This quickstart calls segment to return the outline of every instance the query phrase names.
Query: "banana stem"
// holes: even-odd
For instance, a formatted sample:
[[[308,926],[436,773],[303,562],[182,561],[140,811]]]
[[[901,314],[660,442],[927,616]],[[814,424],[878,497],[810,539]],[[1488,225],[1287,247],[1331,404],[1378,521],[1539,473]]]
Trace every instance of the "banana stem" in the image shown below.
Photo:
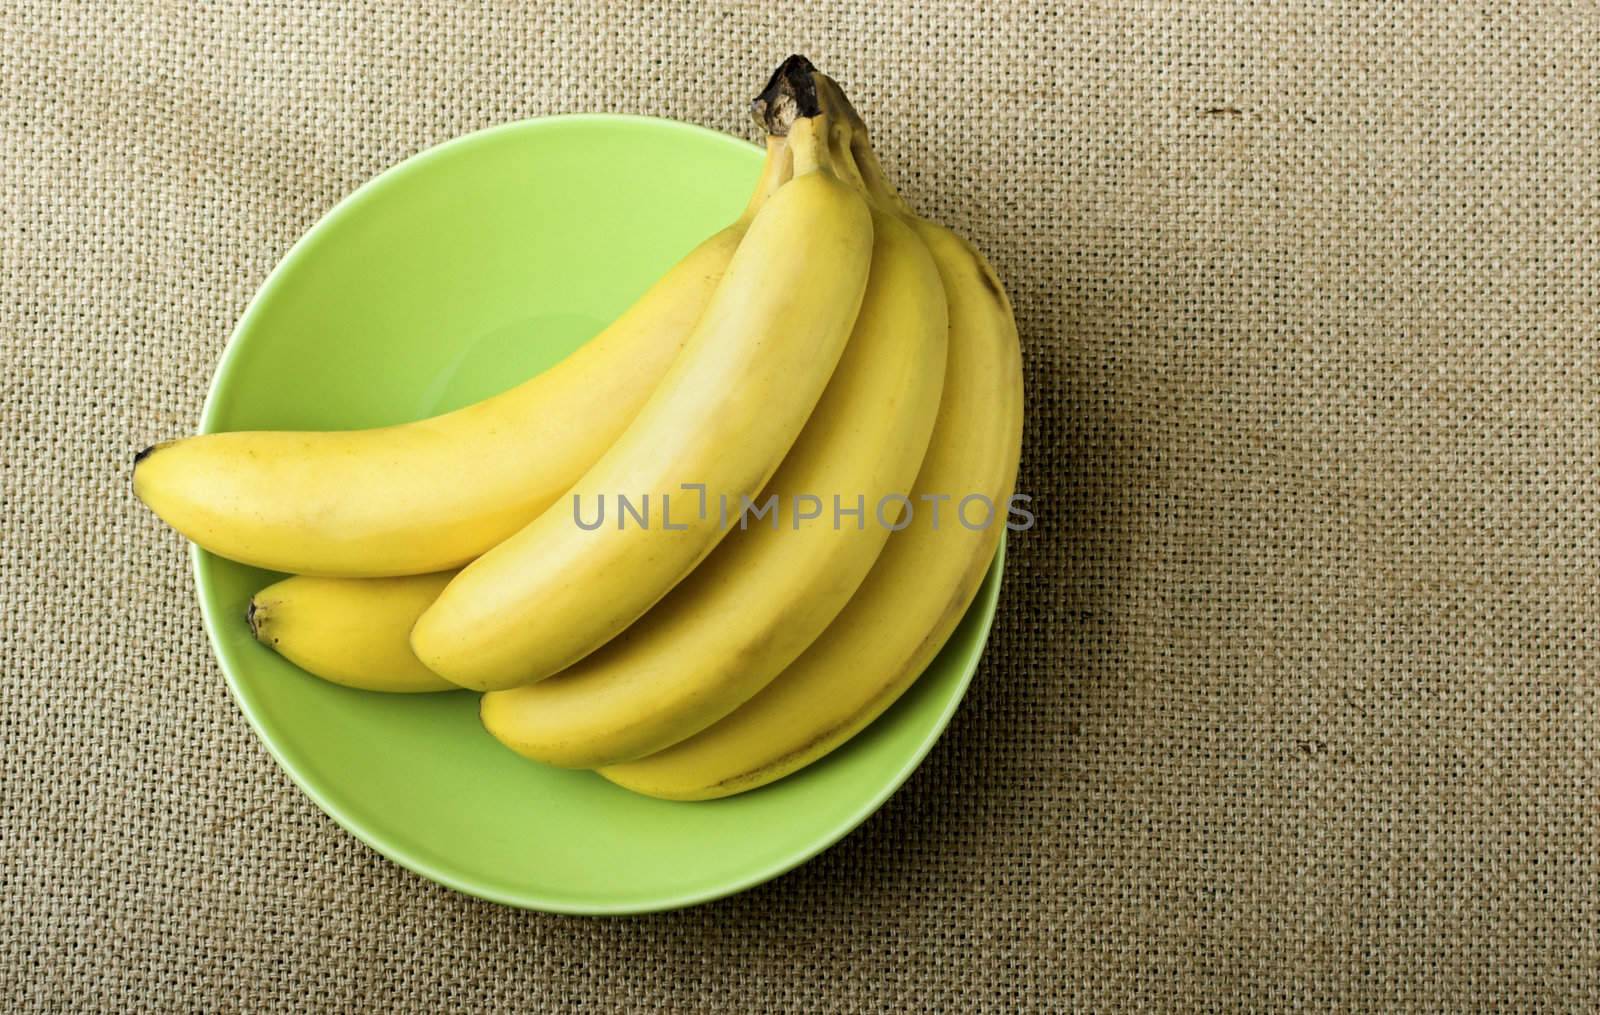
[[[793,161],[787,137],[768,135],[766,139],[766,158],[761,175],[739,222],[746,226],[752,221],[759,210],[777,189],[793,175]]]
[[[871,199],[886,209],[905,215],[914,214],[889,181],[870,144],[870,138],[867,126],[836,82],[819,72],[813,72],[811,78],[822,105],[838,124],[838,136],[842,150],[837,159],[854,182],[861,186]]]
[[[851,149],[852,161],[859,169],[868,191],[874,198],[889,207],[907,216],[915,216],[914,212],[890,182],[874,151],[863,135],[852,136]]]
[[[812,76],[829,125],[828,133],[829,155],[841,178],[853,185],[871,202],[877,200],[863,177],[859,166],[852,154],[852,148],[858,135],[864,135],[865,126],[861,123],[836,83],[819,73]]]
[[[752,102],[752,113],[768,135],[787,136],[796,121],[818,116],[821,112],[814,81],[815,68],[804,56],[790,55],[776,70],[765,87]]]
[[[790,127],[788,137],[794,160],[794,173],[796,177],[826,168],[831,168],[831,161],[826,140],[824,118],[820,116],[797,119]]]
[[[814,66],[804,56],[792,55],[779,66],[764,89],[752,102],[752,113],[769,137],[786,138],[793,163],[793,174],[797,176],[824,168],[834,168],[826,147],[829,125],[817,93]]]

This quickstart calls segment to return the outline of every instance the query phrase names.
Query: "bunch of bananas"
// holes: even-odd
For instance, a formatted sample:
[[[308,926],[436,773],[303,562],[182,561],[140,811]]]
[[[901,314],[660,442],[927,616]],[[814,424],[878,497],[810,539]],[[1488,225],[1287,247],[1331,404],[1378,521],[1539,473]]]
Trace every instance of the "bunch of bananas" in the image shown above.
[[[655,797],[686,800],[721,797],[767,784],[824,756],[870,723],[909,687],[947,639],[976,593],[1000,539],[993,508],[1012,497],[1022,429],[1021,365],[1011,308],[993,271],[964,239],[912,213],[885,178],[861,120],[837,86],[800,57],[789,58],[754,103],[768,136],[765,168],[744,214],[687,255],[615,322],[556,367],[482,403],[416,423],[353,432],[237,432],[178,439],[140,453],[134,471],[135,493],[166,522],[204,548],[237,561],[294,574],[255,595],[248,614],[256,638],[311,673],[351,687],[392,692],[478,689],[484,727],[509,748],[541,763],[595,769],[612,782]],[[955,503],[977,495],[990,505],[987,525],[956,524]]]

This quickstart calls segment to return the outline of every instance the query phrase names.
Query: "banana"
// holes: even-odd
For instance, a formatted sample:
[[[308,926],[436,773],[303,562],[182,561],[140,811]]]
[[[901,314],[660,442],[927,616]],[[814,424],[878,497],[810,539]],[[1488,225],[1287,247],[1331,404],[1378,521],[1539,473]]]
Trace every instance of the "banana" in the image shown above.
[[[685,490],[684,484],[703,484],[702,496],[715,506],[723,496],[736,508],[765,485],[801,431],[842,354],[866,286],[873,231],[867,204],[830,166],[807,70],[790,60],[773,79],[788,99],[774,113],[786,119],[795,175],[763,204],[680,356],[631,424],[562,502],[465,568],[416,623],[411,646],[426,666],[455,683],[481,690],[510,688],[546,678],[576,662],[627,628],[690,572],[726,534],[716,511]],[[581,510],[616,501],[616,523],[588,531],[578,524]],[[624,524],[621,497],[655,508],[654,525]]]
[[[449,573],[365,580],[294,576],[264,588],[252,598],[248,611],[249,624],[257,639],[309,673],[335,683],[364,690],[410,693],[459,689],[422,666],[410,650],[407,636],[417,617],[434,600],[453,575]]]
[[[908,689],[949,637],[976,593],[994,555],[1001,530],[999,521],[977,532],[968,529],[952,514],[967,493],[984,493],[1002,513],[1014,487],[1021,442],[1023,397],[1018,339],[1010,305],[992,269],[969,244],[943,227],[915,218],[907,218],[934,255],[949,299],[950,340],[944,393],[928,454],[915,483],[913,524],[894,534],[849,605],[800,657],[742,707],[693,737],[643,759],[601,768],[601,774],[614,783],[643,794],[672,800],[701,800],[727,796],[768,784],[821,758],[862,730]],[[876,194],[896,202],[856,119],[854,149]],[[936,527],[928,498],[951,494]],[[831,90],[819,74],[818,90],[828,97]]]
[[[948,324],[945,297],[937,266],[916,233],[893,213],[873,207],[874,242],[866,292],[845,352],[805,428],[756,503],[774,503],[772,521],[734,530],[714,552],[652,609],[611,642],[549,680],[484,695],[479,709],[486,729],[504,744],[530,759],[565,767],[594,767],[644,756],[690,736],[741,705],[792,662],[844,607],[884,547],[926,451],[943,389]],[[839,519],[835,506],[861,506],[867,517]]]
[[[787,145],[771,142],[762,176],[744,216],[691,251],[615,322],[556,366],[493,398],[441,416],[396,426],[343,432],[237,432],[206,435],[158,444],[135,457],[134,493],[168,524],[207,550],[260,568],[311,575],[382,576],[426,573],[459,567],[512,535],[558,500],[624,431],[669,368],[705,307],[760,207],[789,174]]]

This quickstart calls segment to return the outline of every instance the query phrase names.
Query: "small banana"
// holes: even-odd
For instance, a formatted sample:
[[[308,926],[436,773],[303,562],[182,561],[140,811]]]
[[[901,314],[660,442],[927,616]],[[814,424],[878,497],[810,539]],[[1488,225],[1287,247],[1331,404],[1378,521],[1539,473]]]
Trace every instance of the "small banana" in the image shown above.
[[[948,325],[945,297],[937,266],[916,233],[892,212],[873,206],[874,242],[866,292],[846,349],[811,418],[757,503],[772,503],[773,520],[734,530],[713,553],[651,610],[610,643],[548,680],[483,696],[482,723],[497,739],[530,759],[566,767],[593,767],[640,757],[686,738],[740,706],[793,661],[845,606],[891,536],[883,505],[897,516],[925,455],[943,388]],[[866,518],[840,517],[834,510],[841,505],[862,508]]]
[[[863,198],[831,170],[807,71],[789,62],[778,75],[790,90],[787,114],[796,117],[788,133],[795,174],[762,205],[683,351],[628,428],[560,503],[465,568],[422,616],[412,634],[412,648],[428,668],[461,685],[486,691],[539,681],[570,666],[626,629],[690,572],[718,543],[726,532],[716,509],[695,511],[684,484],[698,484],[711,504],[752,499],[776,470],[820,398],[847,341],[865,290],[872,245],[872,219]],[[618,501],[617,523],[588,531],[579,525],[577,507]],[[654,504],[656,524],[624,525],[618,498]],[[669,506],[673,521],[669,529],[660,514]]]
[[[998,506],[1007,502],[1014,487],[1021,442],[1023,393],[1017,334],[1011,308],[993,271],[969,244],[943,227],[915,218],[907,218],[931,249],[949,299],[950,340],[944,393],[928,454],[915,483],[913,524],[894,534],[850,603],[805,653],[743,706],[700,733],[647,758],[602,768],[602,776],[633,791],[665,799],[698,800],[727,796],[768,784],[821,758],[863,729],[909,688],[946,641],[972,601],[993,558],[1001,530],[999,521],[974,532],[953,517],[960,496],[980,492]],[[874,191],[885,201],[896,202],[856,118],[853,148]],[[931,510],[940,495],[953,495],[937,527]],[[833,91],[819,74],[818,87],[825,97]]]
[[[495,397],[441,416],[391,427],[337,432],[234,432],[198,436],[155,445],[135,458],[134,491],[156,514],[196,544],[230,559],[273,570],[315,575],[376,576],[419,574],[459,567],[513,534],[557,501],[624,431],[671,365],[702,312],[760,207],[790,173],[786,145],[770,143],[762,176],[744,216],[695,248],[610,326],[551,369]]]
[[[434,600],[453,575],[448,573],[375,579],[291,577],[264,588],[251,599],[247,617],[255,637],[304,670],[332,682],[359,689],[406,693],[460,689],[427,670],[409,649],[408,635],[418,616]]]

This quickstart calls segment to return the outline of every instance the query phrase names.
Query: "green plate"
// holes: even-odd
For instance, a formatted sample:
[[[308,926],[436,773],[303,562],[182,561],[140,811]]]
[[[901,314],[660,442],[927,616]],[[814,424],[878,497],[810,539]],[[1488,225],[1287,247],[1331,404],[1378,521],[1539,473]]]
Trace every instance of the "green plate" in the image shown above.
[[[611,116],[569,116],[510,124],[446,143],[387,171],[344,200],[291,249],[248,308],[224,353],[204,410],[201,430],[350,428],[395,423],[451,409],[504,389],[553,364],[601,328],[698,241],[736,216],[759,172],[761,152],[741,140],[671,121]],[[247,598],[277,576],[195,551],[199,597],[210,638],[237,701],[278,762],[322,810],[385,857],[451,888],[505,904],[568,913],[621,914],[688,906],[748,888],[798,865],[840,839],[881,805],[925,756],[961,700],[988,636],[1000,582],[1000,559],[949,645],[909,694],[867,731],[823,761],[768,788],[713,803],[669,803],[634,795],[590,773],[547,768],[511,754],[481,730],[472,693],[396,697],[345,689],[308,676],[253,640],[244,620]]]

